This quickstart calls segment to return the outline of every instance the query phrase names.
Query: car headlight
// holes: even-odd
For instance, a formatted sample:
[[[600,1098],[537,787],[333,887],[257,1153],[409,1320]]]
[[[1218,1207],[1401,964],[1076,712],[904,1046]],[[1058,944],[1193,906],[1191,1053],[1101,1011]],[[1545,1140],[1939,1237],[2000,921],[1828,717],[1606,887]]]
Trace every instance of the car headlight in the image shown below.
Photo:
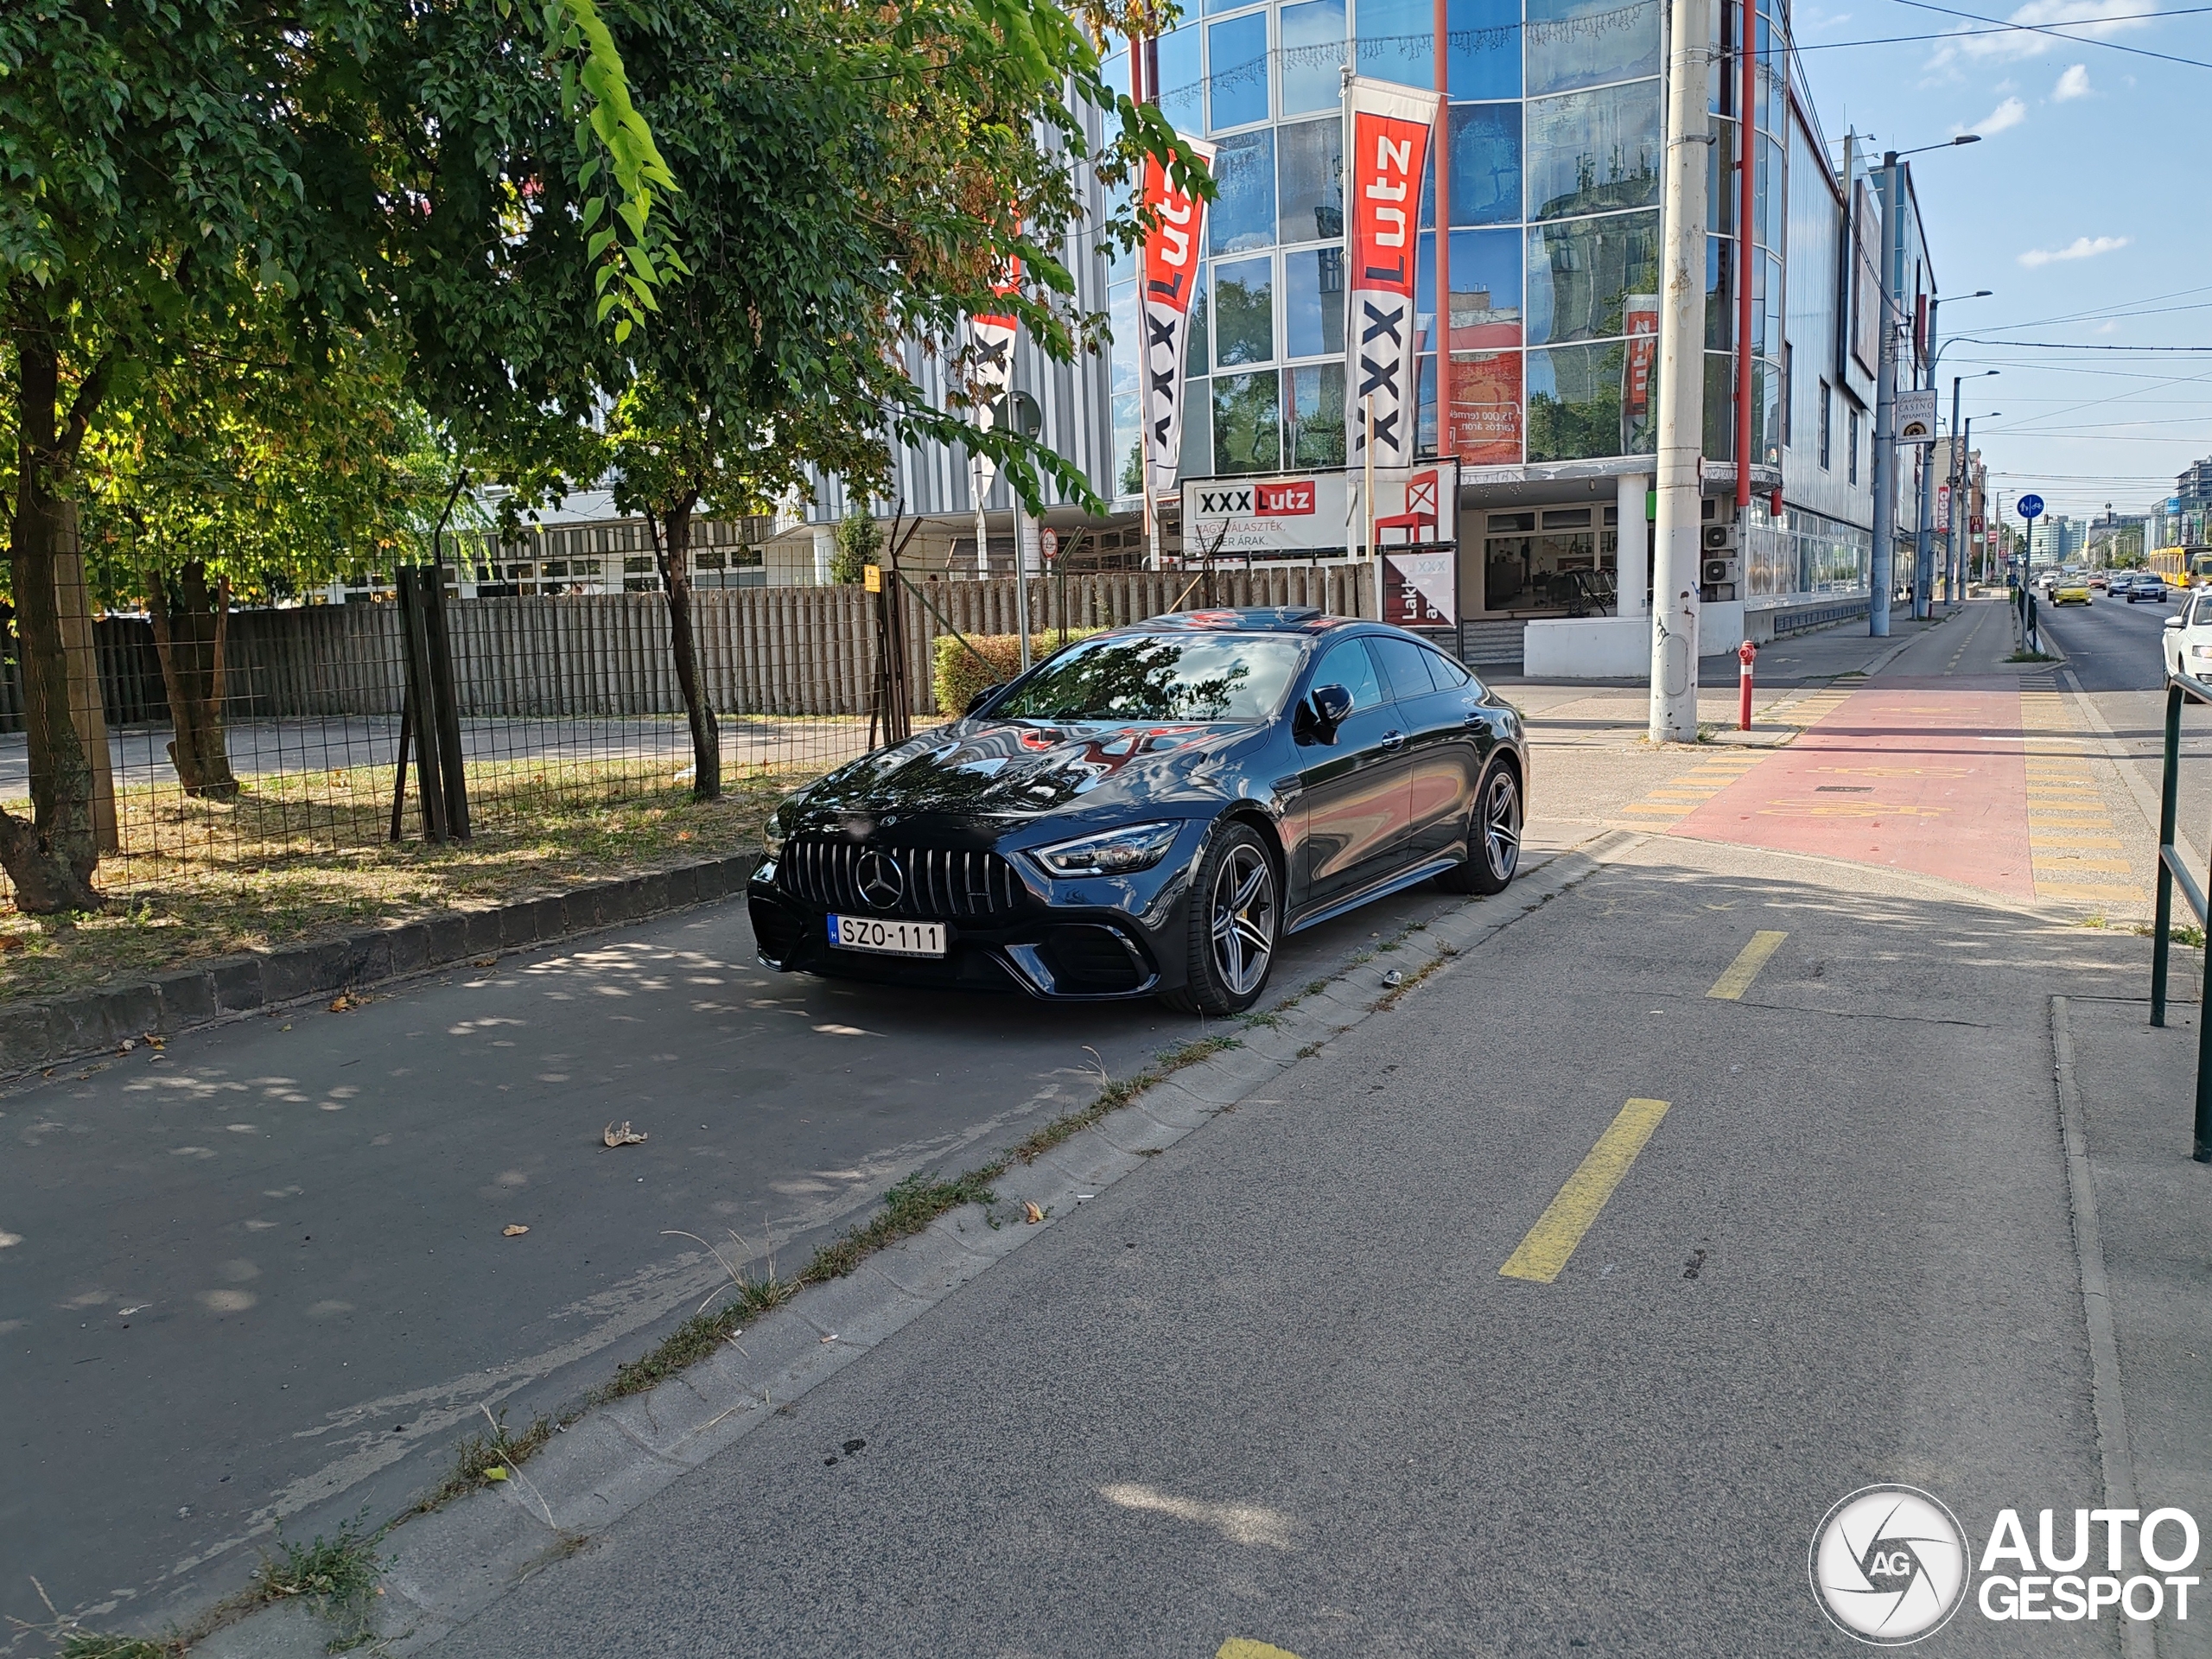
[[[2198,644],[2191,646],[2191,655],[2199,659],[2212,659],[2212,645]]]
[[[1030,856],[1051,874],[1060,878],[1125,874],[1147,869],[1159,862],[1171,849],[1181,827],[1178,822],[1141,823],[1098,835],[1030,849]]]
[[[764,856],[772,861],[779,856],[786,839],[786,832],[782,823],[779,808],[769,815],[764,824],[762,833]]]

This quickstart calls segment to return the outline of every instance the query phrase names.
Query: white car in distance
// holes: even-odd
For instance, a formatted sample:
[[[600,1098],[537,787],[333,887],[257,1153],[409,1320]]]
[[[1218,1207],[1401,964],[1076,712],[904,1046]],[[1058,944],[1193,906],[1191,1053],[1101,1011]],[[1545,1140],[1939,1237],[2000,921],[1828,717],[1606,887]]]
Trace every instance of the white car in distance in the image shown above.
[[[2165,619],[2162,639],[2164,663],[2168,674],[2184,673],[2200,680],[2212,679],[2212,589],[2198,589],[2187,594],[2178,612]]]

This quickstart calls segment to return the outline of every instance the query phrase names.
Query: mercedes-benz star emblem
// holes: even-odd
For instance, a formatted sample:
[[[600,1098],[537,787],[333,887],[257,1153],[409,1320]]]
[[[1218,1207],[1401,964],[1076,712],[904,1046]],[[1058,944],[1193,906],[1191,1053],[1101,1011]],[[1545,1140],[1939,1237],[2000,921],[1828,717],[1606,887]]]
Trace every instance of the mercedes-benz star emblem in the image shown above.
[[[891,855],[871,849],[862,854],[856,872],[859,893],[868,904],[880,910],[888,910],[896,906],[904,893],[904,874]]]

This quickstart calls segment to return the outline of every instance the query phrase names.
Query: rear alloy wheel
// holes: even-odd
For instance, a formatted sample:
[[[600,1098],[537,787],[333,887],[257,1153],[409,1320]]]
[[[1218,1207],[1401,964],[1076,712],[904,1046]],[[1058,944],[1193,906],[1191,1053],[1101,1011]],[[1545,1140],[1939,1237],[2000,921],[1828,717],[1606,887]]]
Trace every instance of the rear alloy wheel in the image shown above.
[[[1281,923],[1274,861],[1264,841],[1248,826],[1230,823],[1220,831],[1193,884],[1189,907],[1189,955],[1186,985],[1163,999],[1182,1011],[1217,1016],[1243,1012],[1258,1000],[1269,975]]]
[[[1469,822],[1467,856],[1462,863],[1436,878],[1446,891],[1491,895],[1504,890],[1516,873],[1522,828],[1522,807],[1518,777],[1511,766],[1499,760],[1484,773]]]

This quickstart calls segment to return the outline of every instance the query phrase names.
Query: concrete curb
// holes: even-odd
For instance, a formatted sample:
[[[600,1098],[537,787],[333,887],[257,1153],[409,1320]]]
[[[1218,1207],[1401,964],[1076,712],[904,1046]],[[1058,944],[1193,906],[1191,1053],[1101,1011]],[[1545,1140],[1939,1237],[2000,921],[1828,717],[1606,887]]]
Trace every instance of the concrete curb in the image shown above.
[[[132,984],[77,992],[0,1008],[0,1079],[8,1079],[151,1034],[167,1035],[252,1012],[408,976],[470,957],[512,950],[724,898],[742,891],[760,858],[747,853],[476,910],[445,912],[410,923],[385,925],[339,938],[213,960]]]
[[[1550,858],[1497,898],[1470,901],[1348,969],[1266,1026],[1246,1027],[1242,1046],[1189,1066],[1027,1165],[1015,1163],[995,1183],[995,1204],[950,1211],[916,1236],[878,1253],[852,1275],[811,1289],[743,1329],[724,1351],[649,1390],[586,1413],[506,1481],[400,1526],[390,1535],[374,1652],[400,1656],[425,1650],[542,1569],[753,1430],[790,1402],[826,1379],[1166,1148],[1266,1089],[1322,1045],[1397,1000],[1397,984],[1437,969],[1550,902],[1647,837],[1635,831],[1605,830]],[[192,1650],[205,1659],[307,1659],[321,1653],[329,1632],[282,1605],[215,1633]],[[1042,1224],[1021,1222],[1024,1200],[1046,1212]]]

